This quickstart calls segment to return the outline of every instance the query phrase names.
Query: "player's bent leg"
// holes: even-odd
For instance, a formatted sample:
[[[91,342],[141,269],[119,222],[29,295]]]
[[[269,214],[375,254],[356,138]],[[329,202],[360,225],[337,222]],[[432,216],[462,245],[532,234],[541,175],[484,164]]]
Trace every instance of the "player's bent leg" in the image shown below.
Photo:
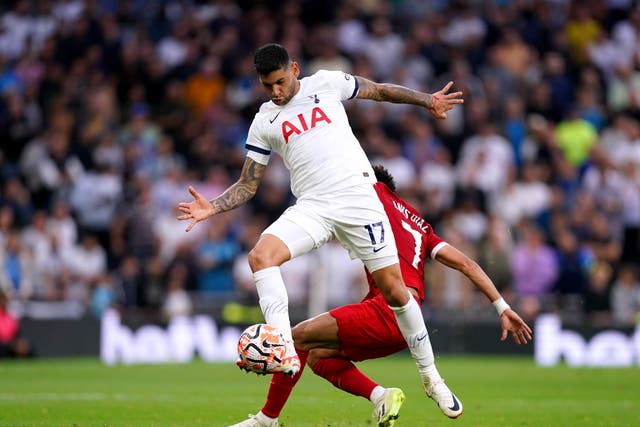
[[[372,273],[376,283],[384,283],[380,288],[396,318],[398,325],[415,361],[422,379],[423,387],[428,396],[434,400],[445,415],[451,418],[458,418],[462,413],[462,405],[457,397],[446,386],[435,365],[435,359],[429,337],[419,305],[414,298],[408,298],[406,303],[401,306],[395,306],[392,302],[393,298],[388,295],[395,295],[396,283],[395,270],[394,266],[389,266]]]
[[[389,427],[393,426],[398,418],[400,410],[406,398],[402,390],[398,388],[387,388],[381,398],[376,402],[374,402],[375,406],[373,417],[377,418],[378,427]]]
[[[454,419],[462,415],[463,409],[462,403],[460,401],[451,391],[442,378],[441,380],[435,382],[431,382],[423,378],[423,388],[429,398],[433,399],[442,412],[448,417]]]
[[[280,271],[279,267],[270,267],[254,273],[254,278],[259,297],[259,303],[264,316],[267,323],[279,329],[285,340],[286,346],[286,352],[279,366],[267,373],[274,373],[278,372],[288,375],[295,375],[300,369],[300,361],[295,350],[291,332],[288,308],[288,298],[285,286]]]
[[[301,364],[295,350],[292,338],[288,309],[288,295],[278,266],[290,259],[306,253],[314,248],[316,242],[309,231],[295,221],[287,219],[283,216],[270,225],[262,234],[258,242],[249,254],[249,263],[253,272],[259,297],[260,306],[265,317],[266,322],[280,329],[287,342],[285,355],[280,366],[274,371],[289,375],[295,375],[300,369]],[[318,234],[321,238],[322,229]]]
[[[330,313],[323,313],[315,317],[304,321],[296,325],[292,330],[292,335],[296,349],[309,350],[320,348],[327,349],[338,348],[339,344],[338,329],[338,325],[336,320]]]
[[[407,304],[410,298],[399,268],[399,264],[396,263],[371,272],[373,278],[385,300],[391,307],[401,307]]]
[[[273,419],[277,419],[280,415],[293,389],[302,375],[307,359],[309,352],[302,350],[297,350],[302,364],[299,372],[295,376],[290,376],[277,374],[273,375],[270,384],[265,403],[261,409],[261,413]]]
[[[294,327],[292,331],[293,344],[295,348],[305,352],[311,349],[321,347],[325,347],[329,348],[338,346],[338,327],[334,318],[329,313],[324,313],[302,322]],[[286,375],[294,376],[301,368],[301,360],[295,352],[292,354],[287,346],[287,353],[281,364],[269,373],[282,373]]]
[[[248,419],[236,424],[234,424],[228,427],[279,427],[278,419],[272,419],[259,412],[257,415],[250,414]]]
[[[253,273],[261,309],[267,323],[279,329],[286,340],[286,354],[280,365],[269,373],[279,372],[288,375],[294,375],[300,370],[300,362],[294,347],[291,335],[291,329],[288,310],[288,296],[279,266],[291,257],[290,251],[285,243],[275,236],[268,234],[263,234],[256,245],[249,253],[249,263]]]

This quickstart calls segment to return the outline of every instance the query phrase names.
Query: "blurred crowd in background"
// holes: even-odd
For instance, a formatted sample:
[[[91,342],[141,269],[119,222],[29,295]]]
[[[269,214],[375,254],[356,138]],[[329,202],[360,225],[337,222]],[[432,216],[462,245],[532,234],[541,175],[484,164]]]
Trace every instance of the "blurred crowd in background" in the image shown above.
[[[99,316],[109,306],[167,318],[202,311],[222,301],[258,305],[246,255],[263,229],[293,202],[286,170],[279,157],[273,156],[257,195],[245,206],[202,223],[187,234],[177,217],[177,202],[190,200],[188,184],[212,199],[237,179],[245,154],[244,143],[251,120],[265,97],[256,79],[252,61],[255,48],[269,42],[283,43],[306,76],[320,69],[337,69],[382,82],[391,82],[431,93],[453,80],[466,102],[450,111],[448,120],[436,121],[417,107],[358,100],[345,103],[353,129],[372,162],[383,164],[394,175],[400,194],[417,207],[439,235],[478,261],[505,296],[528,321],[541,312],[556,312],[575,321],[595,325],[634,325],[638,320],[640,301],[640,5],[631,0],[449,0],[204,1],[192,0],[12,0],[0,3],[0,287],[5,307],[16,316],[65,317]],[[350,260],[340,245],[332,242],[320,250],[285,264],[283,271],[293,312],[305,316],[361,298],[365,284],[361,263]],[[458,273],[432,263],[428,268],[426,316],[492,313],[490,304]]]

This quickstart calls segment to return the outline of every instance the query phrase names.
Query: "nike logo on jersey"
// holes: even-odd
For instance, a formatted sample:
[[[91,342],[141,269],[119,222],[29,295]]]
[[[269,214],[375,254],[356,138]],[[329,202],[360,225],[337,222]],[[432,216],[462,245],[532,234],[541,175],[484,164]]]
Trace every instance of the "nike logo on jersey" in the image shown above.
[[[416,338],[417,341],[422,341],[426,338],[428,334],[426,333],[425,333],[421,336]]]
[[[374,247],[373,252],[376,253],[385,248],[386,248],[387,245],[377,248],[375,248]]]
[[[269,120],[272,125],[273,123],[277,118],[279,116],[280,112],[278,112],[275,117],[272,117],[274,118]]]
[[[295,118],[290,121],[288,120],[284,121],[281,126],[283,137],[285,141],[288,145],[289,139],[292,135],[299,135],[307,131],[316,127],[321,122],[325,122],[329,125],[332,121],[320,107],[314,107],[310,113],[301,114],[296,115],[297,121]]]

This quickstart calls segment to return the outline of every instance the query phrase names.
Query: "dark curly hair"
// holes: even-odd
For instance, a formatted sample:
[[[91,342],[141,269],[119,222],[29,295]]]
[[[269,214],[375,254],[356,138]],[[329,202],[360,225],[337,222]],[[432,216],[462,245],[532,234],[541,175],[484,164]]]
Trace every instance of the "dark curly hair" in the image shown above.
[[[276,70],[284,68],[290,63],[290,58],[287,50],[281,45],[274,43],[269,43],[257,49],[254,54],[254,64],[257,74],[265,76]]]
[[[396,187],[395,182],[393,177],[385,167],[379,164],[372,166],[377,180],[385,184],[390,189],[394,192],[396,192]]]

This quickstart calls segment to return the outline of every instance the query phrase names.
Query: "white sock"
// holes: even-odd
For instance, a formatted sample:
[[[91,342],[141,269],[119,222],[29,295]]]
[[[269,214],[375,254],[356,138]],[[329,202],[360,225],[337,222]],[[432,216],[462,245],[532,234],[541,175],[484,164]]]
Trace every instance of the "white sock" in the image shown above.
[[[292,341],[292,336],[288,308],[288,297],[285,285],[279,267],[270,267],[265,269],[258,271],[253,274],[259,298],[259,303],[265,319],[266,323],[278,328],[287,341]]]
[[[377,385],[372,391],[370,395],[369,399],[375,406],[383,396],[385,391],[387,389],[379,385]]]
[[[427,329],[426,328],[420,307],[412,296],[410,296],[408,303],[401,307],[390,307],[394,313],[400,330],[407,343],[410,350],[411,354],[415,361],[419,371],[422,377],[428,377],[431,382],[439,380],[440,376],[434,364],[435,360]]]
[[[421,372],[423,383],[429,382],[427,383],[430,384],[436,383],[442,380],[442,378],[439,373],[434,363],[424,368]]]

